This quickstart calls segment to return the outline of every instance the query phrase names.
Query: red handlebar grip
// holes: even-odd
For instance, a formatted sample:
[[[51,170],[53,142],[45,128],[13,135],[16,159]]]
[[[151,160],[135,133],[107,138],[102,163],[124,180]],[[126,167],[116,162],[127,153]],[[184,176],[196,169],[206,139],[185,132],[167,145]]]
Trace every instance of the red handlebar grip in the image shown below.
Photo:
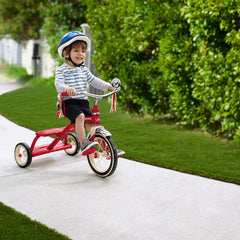
[[[68,93],[67,92],[63,92],[62,91],[61,96],[68,96]]]

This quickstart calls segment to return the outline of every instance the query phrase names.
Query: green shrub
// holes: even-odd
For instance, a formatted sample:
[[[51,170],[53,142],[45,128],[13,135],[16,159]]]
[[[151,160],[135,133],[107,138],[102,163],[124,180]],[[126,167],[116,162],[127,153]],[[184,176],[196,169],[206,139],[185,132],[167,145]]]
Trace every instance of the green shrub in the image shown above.
[[[169,5],[164,6],[155,1],[129,1],[121,0],[113,2],[109,1],[103,2],[94,0],[92,1],[87,1],[88,11],[87,19],[92,31],[95,54],[94,52],[93,60],[96,65],[96,70],[103,79],[109,80],[114,77],[119,77],[122,81],[122,86],[123,90],[119,99],[123,107],[130,112],[143,113],[149,112],[155,114],[157,108],[160,113],[166,112],[168,107],[167,104],[168,94],[165,81],[161,81],[161,75],[157,66],[159,47],[159,36],[163,24],[161,15]],[[155,81],[161,90],[160,94],[155,88]]]
[[[212,133],[232,138],[235,134],[240,122],[239,101],[240,70],[239,65],[240,56],[239,39],[240,35],[239,26],[240,19],[238,7],[238,1],[233,0],[219,1],[205,1],[190,0],[186,2],[178,1],[129,1],[121,0],[113,2],[109,1],[85,0],[88,10],[88,22],[92,30],[95,52],[93,59],[96,65],[96,71],[105,79],[110,79],[118,76],[122,81],[123,90],[120,97],[121,103],[128,112],[149,113],[154,116],[169,113],[182,125],[187,126],[199,127]]]
[[[52,57],[58,60],[60,65],[64,61],[58,56],[57,47],[60,40],[65,33],[73,30],[77,31],[81,31],[80,25],[86,22],[85,13],[86,7],[81,1],[75,0],[69,0],[65,1],[59,0],[55,0],[53,1],[49,1],[42,4],[41,11],[41,15],[44,20],[42,28],[42,34],[45,35],[47,42],[50,47],[50,53]]]
[[[240,127],[239,95],[240,91],[240,13],[237,0],[210,0],[206,1],[192,0],[183,1],[173,0],[148,0],[144,1],[136,0],[120,0],[116,1],[108,0],[69,0],[65,1],[55,0],[36,4],[34,8],[41,20],[42,32],[46,37],[53,57],[57,58],[57,46],[60,39],[65,32],[73,30],[81,30],[80,25],[87,22],[90,26],[94,48],[93,61],[96,67],[96,71],[103,80],[110,81],[113,77],[119,77],[122,81],[122,90],[118,97],[123,109],[129,112],[139,114],[151,114],[154,118],[168,113],[180,124],[184,126],[197,127],[217,135],[233,138]],[[44,79],[38,79],[34,82],[44,82]],[[63,62],[58,57],[59,63]],[[23,24],[27,18],[23,19]]]
[[[2,64],[2,66],[5,65],[4,75],[10,78],[19,80],[19,81],[24,83],[29,82],[32,77],[33,77],[32,75],[28,75],[26,69],[23,67],[15,65],[11,64],[13,65],[6,64]]]
[[[239,125],[240,116],[239,107],[239,75],[240,71],[239,64],[240,44],[238,39],[239,35],[239,23],[240,19],[237,1],[233,0],[221,1],[212,1],[201,2],[203,1],[190,0],[186,6],[182,10],[182,14],[189,24],[189,30],[192,37],[195,50],[192,54],[192,58],[191,63],[193,67],[194,71],[192,75],[193,82],[192,87],[193,91],[192,95],[199,104],[190,110],[195,111],[196,121],[200,124],[201,128],[205,129],[215,134],[220,134],[230,138],[233,137]]]
[[[44,78],[39,76],[29,75],[24,67],[22,67],[15,65],[11,65],[4,63],[3,62],[0,66],[0,69],[4,69],[2,71],[6,77],[8,77],[12,79],[15,79],[21,82],[26,83],[29,85],[44,85],[53,86],[54,84],[55,77]]]

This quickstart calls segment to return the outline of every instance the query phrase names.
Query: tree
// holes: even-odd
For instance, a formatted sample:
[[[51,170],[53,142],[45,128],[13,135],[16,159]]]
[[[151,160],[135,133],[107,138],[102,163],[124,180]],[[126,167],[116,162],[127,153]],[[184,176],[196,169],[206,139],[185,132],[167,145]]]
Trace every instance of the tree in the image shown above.
[[[76,30],[81,31],[80,25],[86,22],[85,12],[86,10],[86,6],[77,0],[51,0],[41,6],[41,17],[44,19],[42,29],[42,34],[46,37],[48,45],[50,46],[50,52],[53,58],[58,58],[57,51],[57,47],[59,42],[61,38],[65,33],[69,31]]]
[[[45,36],[50,47],[50,52],[53,57],[57,59],[57,45],[61,38],[67,31],[76,30],[81,30],[80,25],[86,22],[85,14],[86,6],[82,4],[77,0],[27,0],[23,1],[17,0],[12,0],[6,1],[0,0],[0,36],[9,35],[10,37],[18,42],[23,42],[32,39],[39,39],[41,34]]]
[[[39,31],[41,28],[43,23],[43,19],[39,12],[41,4],[46,1],[38,0],[24,0],[26,1],[18,0],[10,0],[6,1],[4,0],[0,0],[0,36],[8,35],[12,38],[19,42],[25,41],[29,39],[39,39]]]

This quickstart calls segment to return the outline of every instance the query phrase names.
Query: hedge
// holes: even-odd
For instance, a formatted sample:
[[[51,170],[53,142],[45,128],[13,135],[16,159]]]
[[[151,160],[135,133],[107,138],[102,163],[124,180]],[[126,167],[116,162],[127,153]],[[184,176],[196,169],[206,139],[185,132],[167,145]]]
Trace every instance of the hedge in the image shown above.
[[[96,67],[95,71],[99,74],[102,79],[109,81],[116,76],[122,80],[122,89],[119,98],[122,108],[131,113],[142,114],[151,114],[155,119],[168,114],[182,126],[197,127],[214,134],[240,140],[240,114],[239,107],[240,99],[239,95],[240,91],[240,17],[239,0],[210,0],[206,1],[192,0],[181,1],[176,0],[56,0],[49,1],[28,1],[22,5],[9,2],[0,10],[2,21],[0,35],[6,34],[7,29],[12,29],[11,36],[15,39],[24,39],[30,36],[37,36],[40,27],[50,46],[50,53],[57,58],[57,46],[61,37],[65,32],[73,30],[81,30],[81,23],[87,22],[91,28],[94,47],[93,61]],[[38,24],[27,24],[32,13],[37,16]],[[12,19],[18,15],[17,28],[13,28]],[[23,31],[17,31],[26,28],[29,34],[22,35]],[[26,10],[25,4],[31,5],[31,9]],[[7,15],[5,9],[9,10]]]
[[[197,127],[215,134],[233,138],[239,127],[240,117],[239,104],[240,66],[239,68],[240,44],[240,18],[239,1],[234,0],[218,1],[214,0],[204,1],[195,0],[181,1],[152,1],[128,0],[109,1],[90,0],[86,2],[88,9],[87,20],[92,30],[95,51],[94,58],[97,72],[105,79],[110,79],[118,76],[123,82],[123,89],[120,100],[126,111],[138,113],[148,113],[155,117],[165,114],[169,114],[182,125]]]

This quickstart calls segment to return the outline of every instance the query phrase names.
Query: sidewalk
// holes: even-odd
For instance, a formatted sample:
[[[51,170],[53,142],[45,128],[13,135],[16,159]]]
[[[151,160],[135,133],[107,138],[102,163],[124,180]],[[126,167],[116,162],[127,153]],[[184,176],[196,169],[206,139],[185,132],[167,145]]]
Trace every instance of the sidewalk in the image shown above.
[[[5,78],[1,75],[0,76],[0,95],[6,92],[11,91],[12,91],[21,87],[22,87],[22,85],[16,81],[14,80],[12,80]]]
[[[15,145],[19,142],[25,142],[30,145],[34,136],[34,132],[15,124],[0,115],[0,132],[1,136],[0,183],[0,201],[35,220],[39,221],[75,240],[205,240],[240,240],[240,206],[239,202],[240,196],[240,186],[156,167],[120,158],[116,172],[110,178],[102,179],[94,175],[89,166],[85,157],[79,155],[72,157],[68,156],[63,152],[58,152],[33,158],[32,164],[27,169],[21,169],[16,165],[13,155]],[[47,137],[43,141],[50,141]],[[2,80],[0,84],[2,90]]]

